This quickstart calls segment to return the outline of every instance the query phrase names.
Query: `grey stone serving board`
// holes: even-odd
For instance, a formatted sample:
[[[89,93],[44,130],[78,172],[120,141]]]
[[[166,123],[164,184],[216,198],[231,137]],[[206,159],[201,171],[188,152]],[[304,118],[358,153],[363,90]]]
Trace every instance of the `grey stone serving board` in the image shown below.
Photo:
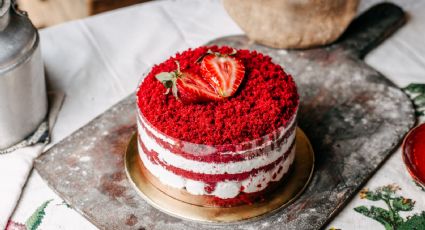
[[[322,227],[336,214],[373,174],[398,145],[405,134],[415,123],[414,111],[410,101],[404,93],[379,73],[364,63],[361,59],[365,54],[405,23],[405,13],[395,5],[385,3],[374,7],[362,15],[352,23],[346,33],[333,45],[321,48],[299,51],[292,51],[272,49],[255,44],[243,36],[237,36],[221,38],[210,43],[257,50],[271,56],[275,62],[282,64],[294,77],[297,83],[301,97],[301,104],[299,114],[299,125],[311,140],[316,156],[315,171],[311,182],[303,195],[288,207],[268,216],[255,220],[232,224],[203,224],[179,219],[160,212],[146,203],[131,186],[125,175],[123,155],[131,136],[136,130],[136,113],[135,96],[131,95],[55,146],[36,160],[35,167],[38,172],[59,195],[76,210],[101,229],[250,229],[317,229]]]

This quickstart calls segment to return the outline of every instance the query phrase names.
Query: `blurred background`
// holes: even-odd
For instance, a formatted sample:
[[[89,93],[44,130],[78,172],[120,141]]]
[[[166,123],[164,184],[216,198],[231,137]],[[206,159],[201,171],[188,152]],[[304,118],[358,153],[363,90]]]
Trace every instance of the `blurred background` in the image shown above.
[[[18,0],[19,8],[28,12],[30,18],[37,28],[42,28],[47,27],[71,20],[78,19],[104,12],[127,6],[150,1],[148,0],[71,0]]]

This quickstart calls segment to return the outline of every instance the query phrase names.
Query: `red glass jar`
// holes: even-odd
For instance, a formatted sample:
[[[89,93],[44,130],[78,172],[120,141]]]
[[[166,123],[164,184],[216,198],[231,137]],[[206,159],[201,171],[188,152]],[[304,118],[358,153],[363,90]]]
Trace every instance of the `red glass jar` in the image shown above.
[[[416,127],[409,132],[406,136],[404,140],[402,149],[404,150],[402,154],[404,162],[410,174],[416,182],[425,188],[425,123]]]

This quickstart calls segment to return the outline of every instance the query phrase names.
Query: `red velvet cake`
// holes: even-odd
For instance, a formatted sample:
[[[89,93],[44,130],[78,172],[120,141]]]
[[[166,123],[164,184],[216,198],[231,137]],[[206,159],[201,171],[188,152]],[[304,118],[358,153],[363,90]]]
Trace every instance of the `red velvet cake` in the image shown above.
[[[212,46],[192,49],[179,53],[160,64],[154,66],[140,84],[137,91],[138,119],[138,144],[141,166],[153,185],[165,193],[177,199],[198,205],[227,207],[243,204],[250,204],[261,199],[282,181],[290,169],[295,157],[295,142],[296,118],[299,102],[296,86],[291,76],[280,66],[272,62],[271,58],[255,51],[243,50],[236,50],[230,47],[220,47]]]

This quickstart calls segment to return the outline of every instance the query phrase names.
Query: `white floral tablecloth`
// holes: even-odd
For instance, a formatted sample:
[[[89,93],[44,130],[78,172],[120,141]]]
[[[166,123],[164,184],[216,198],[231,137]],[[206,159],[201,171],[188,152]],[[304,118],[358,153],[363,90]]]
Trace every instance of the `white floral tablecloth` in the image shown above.
[[[241,30],[226,13],[219,0],[181,0],[177,1],[158,1],[134,6],[89,18],[41,30],[42,51],[45,63],[49,87],[54,90],[66,92],[66,98],[52,134],[53,144],[64,138],[80,127],[135,90],[138,79],[152,65],[179,51],[201,45],[215,38],[227,35],[242,34]],[[327,228],[346,229],[413,229],[425,229],[425,192],[412,181],[402,162],[400,149],[392,155],[369,181],[364,188],[337,216]],[[418,117],[421,112],[420,104],[425,105],[425,85],[420,84],[425,82],[425,1],[413,0],[399,0],[394,2],[403,7],[409,15],[409,20],[406,25],[366,57],[366,62],[381,72],[396,84],[403,88],[414,82],[407,90],[424,93],[414,100],[418,106]],[[8,225],[8,229],[96,229],[93,225],[71,208],[47,186],[34,169]],[[360,6],[360,12],[380,1],[364,0]]]

